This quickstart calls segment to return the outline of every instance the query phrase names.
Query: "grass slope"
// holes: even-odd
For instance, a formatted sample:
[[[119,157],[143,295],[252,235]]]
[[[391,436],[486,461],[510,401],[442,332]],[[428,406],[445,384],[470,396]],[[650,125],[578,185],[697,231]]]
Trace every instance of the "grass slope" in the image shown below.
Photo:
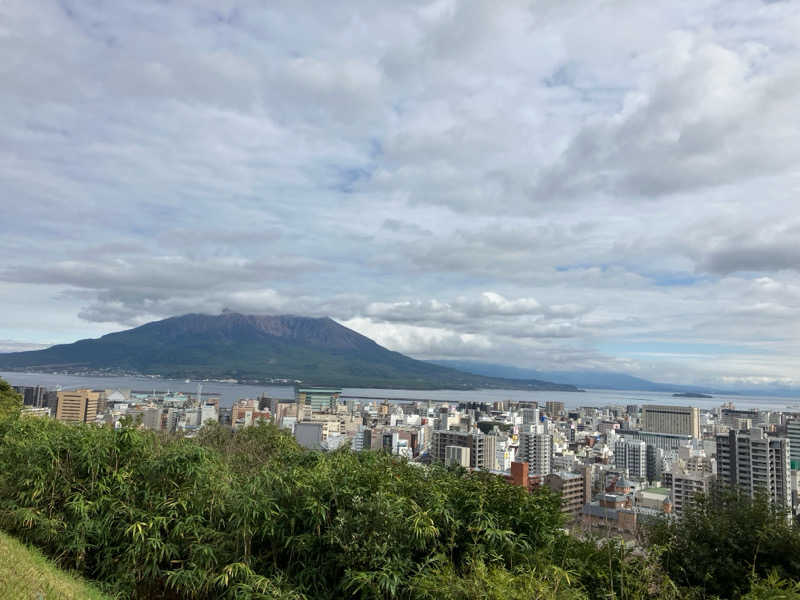
[[[61,570],[36,550],[30,548],[4,533],[0,531],[0,598],[18,600],[108,600],[109,597],[103,594],[84,581],[66,572]]]

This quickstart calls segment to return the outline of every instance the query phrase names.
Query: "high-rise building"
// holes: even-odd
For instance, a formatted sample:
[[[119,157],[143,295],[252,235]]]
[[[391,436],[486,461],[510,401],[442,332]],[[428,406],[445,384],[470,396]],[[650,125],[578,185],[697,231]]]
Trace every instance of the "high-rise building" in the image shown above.
[[[762,428],[754,428],[747,432],[732,430],[727,434],[716,435],[718,478],[723,482],[733,486],[737,486],[753,496],[759,491],[765,493],[773,503],[790,511],[792,495],[791,491],[789,442],[787,438],[768,437]]]
[[[695,438],[700,438],[699,409],[695,407],[656,405],[646,405],[642,407],[641,418],[641,431],[690,435]]]
[[[545,412],[551,419],[555,419],[560,417],[565,414],[565,407],[563,402],[555,401],[546,401],[545,407]]]
[[[519,438],[519,447],[516,460],[519,461],[527,462],[529,467],[529,475],[537,475],[541,476],[546,475],[552,472],[553,440],[552,436],[548,434],[532,432],[521,432]]]
[[[663,474],[663,468],[665,451],[661,448],[651,445],[646,445],[646,476],[648,481],[661,481]]]
[[[639,440],[623,440],[616,441],[614,449],[614,460],[615,466],[619,469],[627,469],[628,473],[631,478],[645,479],[647,476],[647,463],[646,442]]]
[[[56,413],[56,418],[61,421],[83,423],[92,423],[96,420],[99,393],[87,389],[68,391],[58,391],[57,398],[58,403]]]
[[[787,422],[787,437],[790,442],[790,462],[792,470],[800,470],[800,419],[793,419]]]
[[[42,408],[47,406],[46,399],[45,401],[47,389],[41,386],[13,386],[14,390],[21,394],[23,399],[23,405],[29,407]]]
[[[531,426],[538,426],[540,419],[540,414],[538,408],[523,408],[521,411],[523,425],[527,430]]]
[[[496,470],[496,436],[480,433],[438,430],[433,432],[431,448],[431,454],[434,459],[443,462],[447,459],[447,446],[457,446],[469,448],[469,467],[473,469],[490,470]]]

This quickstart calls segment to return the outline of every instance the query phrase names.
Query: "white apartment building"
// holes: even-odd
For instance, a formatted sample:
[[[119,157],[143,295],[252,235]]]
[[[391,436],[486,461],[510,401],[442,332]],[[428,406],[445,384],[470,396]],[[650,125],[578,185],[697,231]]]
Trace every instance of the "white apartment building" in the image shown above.
[[[626,440],[622,439],[615,442],[614,447],[614,463],[616,468],[621,469],[626,469],[631,478],[644,479],[647,477],[647,446],[645,442],[640,440]]]
[[[546,475],[552,472],[553,440],[551,435],[542,433],[522,432],[519,437],[519,448],[516,460],[520,461],[527,462],[529,466],[529,475]]]
[[[717,467],[718,477],[721,481],[733,486],[738,486],[753,496],[759,491],[766,493],[772,502],[781,507],[791,511],[792,492],[791,488],[790,443],[787,438],[768,437],[762,428],[755,428],[745,432],[732,430],[727,434],[716,435],[717,451]]]

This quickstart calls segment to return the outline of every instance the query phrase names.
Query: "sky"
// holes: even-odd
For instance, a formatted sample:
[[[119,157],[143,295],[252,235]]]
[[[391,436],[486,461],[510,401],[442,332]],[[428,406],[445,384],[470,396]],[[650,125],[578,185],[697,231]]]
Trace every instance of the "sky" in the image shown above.
[[[327,315],[390,348],[423,359],[468,359],[540,369],[618,371],[662,381],[734,386],[800,386],[800,3],[751,1],[410,1],[286,2],[215,0],[4,0],[0,10],[0,351],[12,351],[87,338],[187,312]]]

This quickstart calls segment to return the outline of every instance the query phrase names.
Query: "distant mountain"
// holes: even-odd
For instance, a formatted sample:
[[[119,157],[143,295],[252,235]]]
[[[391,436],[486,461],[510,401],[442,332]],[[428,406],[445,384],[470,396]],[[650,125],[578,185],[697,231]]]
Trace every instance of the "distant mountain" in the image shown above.
[[[640,391],[676,392],[711,392],[707,388],[687,385],[655,382],[621,373],[588,371],[542,371],[474,361],[452,360],[429,361],[434,364],[485,376],[510,378],[523,380],[528,379],[543,379],[563,384],[569,384],[583,388]]]
[[[288,315],[278,316],[259,316],[225,312],[219,315],[190,314],[149,323],[129,330],[109,334],[97,339],[86,339],[41,350],[0,354],[0,369],[81,372],[94,371],[138,373],[181,378],[232,378],[243,381],[263,381],[276,378],[300,380],[307,384],[359,387],[436,389],[509,388],[544,390],[578,391],[574,386],[556,384],[536,379],[512,380],[464,372],[451,368],[416,360],[385,348],[366,337],[328,318],[311,318]]]

